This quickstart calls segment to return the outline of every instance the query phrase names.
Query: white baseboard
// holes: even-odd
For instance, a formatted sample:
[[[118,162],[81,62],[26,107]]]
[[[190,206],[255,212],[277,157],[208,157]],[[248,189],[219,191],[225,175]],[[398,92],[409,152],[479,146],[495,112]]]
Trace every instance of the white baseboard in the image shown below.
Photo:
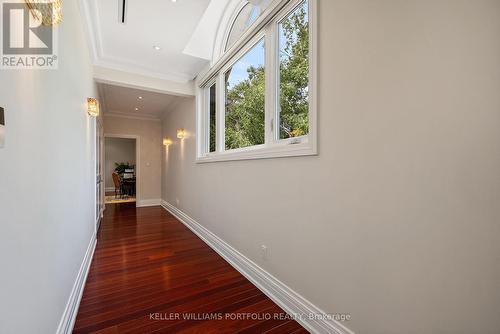
[[[68,301],[64,311],[56,333],[59,334],[69,334],[72,332],[78,311],[80,302],[83,292],[88,273],[92,261],[97,241],[94,233],[89,244],[84,258],[79,270],[76,280],[74,284]]]
[[[105,190],[105,192],[114,192],[115,191],[115,187],[106,187]]]
[[[323,311],[297,293],[235,249],[179,209],[167,202],[162,200],[161,205],[198,236],[236,269],[289,314],[297,317],[297,321],[305,328],[312,333],[324,334],[355,334],[339,322],[332,319]],[[316,315],[312,320],[308,315]]]
[[[156,206],[160,206],[161,204],[161,199],[149,199],[147,200],[141,200],[137,201],[136,207],[143,207]]]

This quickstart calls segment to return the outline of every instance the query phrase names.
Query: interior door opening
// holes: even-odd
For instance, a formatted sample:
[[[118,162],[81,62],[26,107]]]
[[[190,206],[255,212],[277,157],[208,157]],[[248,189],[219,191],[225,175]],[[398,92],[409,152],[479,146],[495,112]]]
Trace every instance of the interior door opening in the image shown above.
[[[138,164],[137,145],[137,138],[130,138],[105,136],[104,145],[104,171],[105,193],[105,204],[137,203],[137,179],[138,175],[137,168]]]

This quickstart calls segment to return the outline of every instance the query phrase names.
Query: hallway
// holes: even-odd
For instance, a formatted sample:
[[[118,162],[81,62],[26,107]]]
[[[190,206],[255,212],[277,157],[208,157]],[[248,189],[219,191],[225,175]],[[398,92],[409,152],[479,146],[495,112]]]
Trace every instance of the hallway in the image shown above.
[[[0,192],[1,251],[0,334],[238,333],[387,334],[500,334],[500,13],[500,0],[364,0],[356,1],[334,0],[2,0],[0,32]]]
[[[73,333],[136,333],[143,332],[178,333],[307,333],[297,322],[277,319],[285,316],[283,311],[188,229],[162,207],[136,208],[131,204],[108,205],[98,236],[98,242],[84,291]],[[260,314],[259,319],[235,319],[249,313]],[[203,320],[210,316],[223,318],[215,320]],[[192,315],[198,320],[184,320]]]

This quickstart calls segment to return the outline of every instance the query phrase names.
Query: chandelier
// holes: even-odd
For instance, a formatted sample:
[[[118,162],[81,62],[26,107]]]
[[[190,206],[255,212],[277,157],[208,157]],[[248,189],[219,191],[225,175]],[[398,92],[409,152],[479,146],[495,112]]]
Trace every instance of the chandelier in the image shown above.
[[[25,0],[26,3],[33,17],[41,21],[43,26],[51,26],[59,24],[62,20],[62,0]]]

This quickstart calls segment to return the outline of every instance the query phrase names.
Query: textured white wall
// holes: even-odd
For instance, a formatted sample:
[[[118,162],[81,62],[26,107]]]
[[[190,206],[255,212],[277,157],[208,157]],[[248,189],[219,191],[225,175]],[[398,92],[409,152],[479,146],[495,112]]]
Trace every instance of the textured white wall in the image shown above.
[[[0,333],[55,333],[95,227],[95,121],[86,114],[86,98],[97,94],[92,77],[92,69],[76,1],[65,1],[64,6],[64,20],[60,26],[59,41],[59,70],[0,70],[0,104],[5,107],[6,119],[6,146],[0,150],[0,287]]]
[[[500,171],[500,2],[484,0],[365,1],[319,0],[319,156],[204,164],[195,164],[195,107],[194,99],[181,105],[164,120],[164,135],[175,139],[175,128],[185,127],[189,137],[170,146],[163,160],[163,198],[183,211],[327,312],[351,313],[352,320],[344,325],[360,333],[500,333]],[[264,262],[260,257],[260,244],[269,246],[269,260]]]

